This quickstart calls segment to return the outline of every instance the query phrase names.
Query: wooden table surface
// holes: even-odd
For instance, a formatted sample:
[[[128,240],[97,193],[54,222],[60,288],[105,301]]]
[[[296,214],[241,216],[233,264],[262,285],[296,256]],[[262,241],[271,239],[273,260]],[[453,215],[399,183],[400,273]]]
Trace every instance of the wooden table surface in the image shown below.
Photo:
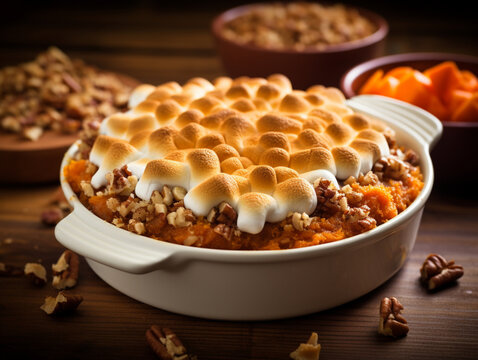
[[[452,193],[446,187],[435,187],[424,213],[415,247],[401,271],[389,281],[370,293],[345,305],[323,312],[291,319],[262,322],[236,322],[212,321],[173,314],[135,301],[113,289],[96,276],[82,258],[79,284],[74,290],[85,298],[75,315],[59,318],[49,317],[39,309],[44,297],[56,294],[50,283],[42,288],[35,288],[24,278],[0,278],[0,359],[153,359],[154,355],[146,344],[144,332],[152,323],[173,328],[189,349],[203,359],[287,359],[289,354],[315,330],[322,345],[321,359],[477,359],[478,353],[478,196]],[[24,1],[7,5],[10,15],[0,23],[0,66],[26,61],[50,45],[56,45],[72,56],[82,58],[101,67],[124,73],[146,82],[159,83],[171,80],[182,82],[191,77],[200,76],[211,79],[223,73],[209,30],[209,22],[221,9],[202,3],[187,11],[189,3],[180,1],[166,8],[153,1],[144,1],[134,6],[118,1],[114,10],[108,1],[99,8],[62,8],[59,2],[43,2],[35,8],[25,12]],[[40,214],[57,188],[57,184],[33,186],[3,186],[0,190],[0,261],[21,267],[27,262],[41,261],[49,269],[64,249],[56,240],[52,229],[40,224]],[[462,16],[455,11],[428,16],[424,10],[411,13],[375,2],[369,2],[390,21],[391,29],[387,44],[387,54],[414,51],[444,51],[478,55],[476,22],[464,8]],[[427,254],[437,252],[465,267],[465,275],[457,284],[434,294],[427,293],[418,282],[420,266]],[[397,341],[377,336],[379,302],[385,296],[397,296],[405,308],[404,315],[411,327],[408,336]]]

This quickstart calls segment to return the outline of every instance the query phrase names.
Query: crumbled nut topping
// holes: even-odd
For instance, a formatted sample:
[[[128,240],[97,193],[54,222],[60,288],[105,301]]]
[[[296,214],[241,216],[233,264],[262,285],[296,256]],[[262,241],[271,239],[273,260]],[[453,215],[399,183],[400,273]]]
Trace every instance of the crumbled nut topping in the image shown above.
[[[225,202],[222,202],[218,207],[218,216],[214,219],[218,222],[229,225],[233,225],[237,218],[237,214],[235,210],[234,210],[232,206]]]
[[[448,261],[440,255],[436,254],[430,254],[424,262],[420,270],[422,283],[426,286],[428,290],[435,290],[445,286],[455,281],[464,275],[464,270],[462,266],[456,265],[454,261]]]
[[[381,301],[380,308],[380,320],[379,325],[378,332],[386,336],[402,337],[408,334],[409,328],[406,320],[401,314],[403,307],[401,303],[394,297],[390,298],[386,297]]]
[[[152,325],[146,332],[146,339],[153,352],[162,360],[190,360],[197,359],[196,356],[189,354],[187,350],[177,335],[169,328],[162,328],[156,325]]]
[[[173,186],[172,192],[174,199],[177,201],[183,200],[187,192],[186,189],[185,189],[181,187],[175,186],[174,188]]]
[[[415,165],[407,161],[410,160],[414,162],[414,163],[418,164],[419,160],[418,154],[413,152],[414,155],[408,155],[408,160],[402,159],[403,155],[397,154],[398,153],[392,154],[390,156],[379,159],[374,165],[372,173],[376,175],[378,180],[382,181],[385,179],[402,180],[406,180],[410,175],[412,169]]]
[[[311,221],[309,217],[306,213],[302,213],[294,212],[292,215],[292,224],[295,229],[299,231],[303,231],[305,229],[310,225]]]
[[[315,190],[317,197],[317,206],[312,216],[324,217],[326,218],[332,216],[336,213],[341,209],[336,196],[337,190],[334,188],[332,183],[328,180],[320,178],[314,183]]]

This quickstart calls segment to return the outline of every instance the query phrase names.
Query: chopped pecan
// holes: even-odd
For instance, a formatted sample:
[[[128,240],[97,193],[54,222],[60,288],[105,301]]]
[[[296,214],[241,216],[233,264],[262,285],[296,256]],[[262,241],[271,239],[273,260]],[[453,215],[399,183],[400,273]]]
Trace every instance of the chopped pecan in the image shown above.
[[[177,201],[183,200],[187,192],[185,188],[177,186],[175,186],[174,188],[173,186],[172,192],[174,199]]]
[[[44,266],[38,263],[28,263],[25,265],[24,272],[25,274],[31,281],[35,286],[44,286],[47,281],[47,279],[46,274],[47,276],[46,270]]]
[[[183,207],[179,207],[177,210],[172,212],[168,213],[166,217],[169,224],[176,227],[183,227],[190,226],[195,218],[190,209],[186,209]]]
[[[15,266],[7,264],[1,263],[0,261],[0,277],[10,277],[8,276],[14,277],[21,276],[24,274],[24,270],[22,268]]]
[[[53,206],[49,208],[42,211],[41,216],[41,220],[43,224],[50,226],[55,226],[59,221],[63,219],[64,215],[64,212],[57,206]]]
[[[171,190],[168,186],[163,186],[163,195],[162,193],[163,199],[163,203],[169,206],[173,203],[173,194]]]
[[[53,279],[52,286],[59,290],[75,287],[77,283],[79,271],[79,259],[78,255],[73,252],[69,250],[65,250],[59,258],[56,264],[52,265],[53,275]]]
[[[235,222],[237,218],[237,214],[233,207],[227,203],[226,202],[222,202],[218,207],[218,215],[216,218],[217,221],[224,224],[231,225]]]
[[[108,194],[130,195],[133,191],[137,183],[137,178],[129,172],[125,166],[120,169],[115,169],[111,172],[106,175],[106,179],[108,180],[107,190],[106,190]]]
[[[430,254],[424,262],[420,270],[422,283],[430,290],[434,290],[444,286],[462,277],[464,273],[463,267],[455,264],[453,260],[448,262],[441,255],[435,254]]]
[[[217,224],[213,229],[213,231],[222,236],[227,240],[231,240],[231,239],[233,235],[232,227],[229,226],[225,224]]]
[[[390,298],[386,297],[381,301],[380,308],[380,320],[379,325],[378,332],[386,336],[401,337],[407,335],[409,328],[406,320],[401,314],[403,307],[401,303],[394,297]]]
[[[49,297],[45,298],[44,304],[40,307],[46,314],[51,315],[60,315],[72,312],[78,307],[83,300],[83,297],[79,295],[75,295],[62,291],[60,291],[56,297]]]
[[[318,342],[318,335],[316,332],[312,332],[307,342],[308,343],[301,343],[297,349],[294,352],[290,353],[290,358],[297,360],[318,360],[320,355],[321,346]]]
[[[401,180],[406,179],[409,175],[410,169],[410,165],[400,159],[396,156],[390,155],[392,156],[382,158],[376,162],[374,166],[373,171],[380,180],[386,179]]]
[[[214,206],[209,212],[206,218],[208,222],[212,223],[213,222],[215,221],[217,216],[218,211]]]
[[[411,149],[409,149],[405,152],[404,157],[404,161],[408,162],[409,163],[413,166],[415,166],[419,165],[419,163],[420,159],[418,154],[414,151]]]
[[[152,325],[146,332],[146,339],[150,347],[157,356],[162,360],[190,360],[197,359],[196,356],[189,354],[187,350],[175,333],[170,328],[162,328],[156,325]]]
[[[329,180],[324,179],[320,178],[319,180],[314,183],[315,190],[317,197],[317,206],[312,216],[329,217],[340,211],[341,207],[336,199],[336,194],[337,190],[333,189]]]
[[[299,231],[303,231],[305,229],[309,226],[311,222],[311,218],[305,213],[301,213],[295,212],[292,215],[292,224],[295,229]]]

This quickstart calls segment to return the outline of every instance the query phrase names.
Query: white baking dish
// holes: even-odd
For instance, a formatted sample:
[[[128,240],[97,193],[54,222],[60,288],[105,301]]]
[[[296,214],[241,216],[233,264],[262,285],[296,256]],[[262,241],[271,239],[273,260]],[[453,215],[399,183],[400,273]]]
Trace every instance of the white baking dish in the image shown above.
[[[62,174],[61,183],[64,193],[74,209],[55,229],[56,239],[66,247],[84,256],[91,267],[104,281],[121,292],[140,301],[171,312],[212,319],[237,320],[259,320],[285,318],[312,313],[343,304],[365,294],[385,282],[401,268],[414,245],[424,206],[433,186],[433,170],[429,151],[441,135],[442,125],[434,116],[416,107],[381,96],[365,95],[348,100],[348,104],[354,109],[381,119],[395,129],[399,143],[416,151],[420,156],[425,185],[419,196],[409,208],[388,222],[366,233],[332,243],[297,249],[274,251],[236,251],[195,248],[158,241],[120,229],[104,221],[85,208],[79,201]],[[66,154],[62,165],[63,169],[78,147],[74,144]]]

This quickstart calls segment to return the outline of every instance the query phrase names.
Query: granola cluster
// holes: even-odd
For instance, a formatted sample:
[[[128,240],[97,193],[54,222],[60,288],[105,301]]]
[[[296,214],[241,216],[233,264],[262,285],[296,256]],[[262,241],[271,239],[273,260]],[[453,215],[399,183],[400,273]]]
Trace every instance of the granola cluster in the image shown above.
[[[38,140],[46,130],[51,129],[62,133],[73,134],[83,130],[85,139],[90,138],[97,133],[99,123],[103,118],[126,108],[129,95],[132,89],[129,85],[123,83],[117,76],[110,73],[102,72],[86,64],[80,60],[72,59],[56,47],[50,47],[48,50],[38,55],[35,60],[15,66],[11,66],[0,69],[0,129],[20,134],[23,138],[33,141]]]
[[[324,5],[316,3],[298,2],[269,4],[255,8],[225,24],[222,32],[225,37],[233,41],[245,44],[250,44],[266,48],[303,50],[308,49],[323,49],[329,46],[348,42],[360,39],[370,35],[377,30],[377,26],[357,11],[342,4]]]

